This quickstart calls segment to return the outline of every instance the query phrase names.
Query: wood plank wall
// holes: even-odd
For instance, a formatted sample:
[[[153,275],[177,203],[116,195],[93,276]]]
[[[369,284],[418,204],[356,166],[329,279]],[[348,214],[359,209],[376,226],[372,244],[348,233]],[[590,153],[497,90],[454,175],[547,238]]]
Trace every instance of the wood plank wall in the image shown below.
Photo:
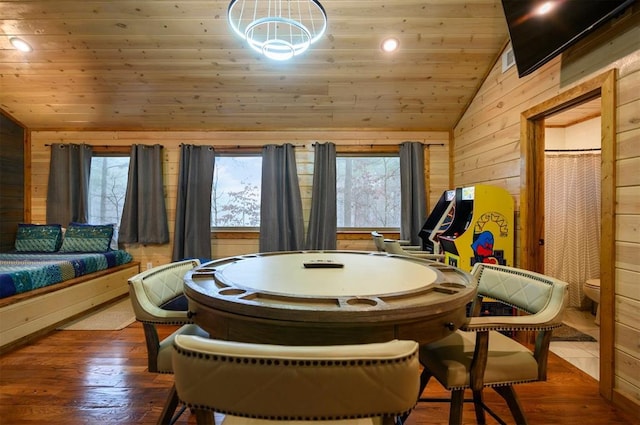
[[[46,218],[46,199],[50,149],[46,144],[57,143],[84,143],[103,146],[129,146],[133,144],[161,144],[164,148],[165,197],[171,238],[173,234],[180,148],[181,143],[209,145],[224,147],[290,143],[296,145],[296,158],[306,223],[309,217],[313,168],[313,142],[331,141],[339,145],[361,146],[364,151],[375,145],[393,145],[408,141],[418,141],[426,144],[425,155],[428,160],[427,177],[430,205],[434,205],[444,190],[449,189],[449,131],[416,132],[388,131],[293,131],[271,132],[217,132],[213,131],[185,132],[159,132],[111,131],[89,132],[63,131],[32,131],[31,136],[32,187],[31,192],[31,222],[44,222]],[[212,239],[212,253],[214,258],[219,258],[258,251],[258,235],[225,233]],[[172,245],[171,241],[168,245],[153,246],[133,245],[125,247],[145,269],[150,262],[154,266],[171,261]],[[338,249],[375,250],[369,234],[358,237],[339,237]],[[318,140],[319,134],[324,139]]]
[[[603,32],[588,39],[527,77],[519,79],[515,67],[502,74],[500,60],[493,68],[471,104],[453,132],[452,153],[453,159],[453,185],[458,186],[484,183],[504,187],[515,197],[516,205],[517,239],[521,229],[519,221],[521,180],[520,133],[520,114],[529,108],[568,90],[586,80],[614,68],[618,70],[616,120],[617,131],[615,238],[615,313],[614,384],[614,401],[618,393],[637,410],[640,406],[640,325],[640,172],[640,55],[640,7],[635,6],[633,13],[611,24]],[[520,252],[518,240],[516,252]]]
[[[0,113],[0,140],[2,140],[2,148],[0,154],[0,252],[5,252],[13,249],[16,234],[17,224],[24,221],[24,212],[25,208],[24,197],[24,141],[25,133],[24,129],[4,115]]]

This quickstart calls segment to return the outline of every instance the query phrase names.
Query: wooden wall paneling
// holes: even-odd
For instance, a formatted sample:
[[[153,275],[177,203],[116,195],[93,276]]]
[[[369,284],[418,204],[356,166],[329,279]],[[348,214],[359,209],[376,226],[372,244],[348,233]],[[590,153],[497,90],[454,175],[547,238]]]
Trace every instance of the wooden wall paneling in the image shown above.
[[[637,120],[640,115],[640,99],[636,99],[635,101],[619,106],[617,112],[617,128],[620,133],[637,129]]]
[[[640,396],[635,388],[640,387],[640,380],[637,371],[639,366],[636,358],[622,350],[616,350],[615,363],[617,366],[617,371],[614,384],[615,384],[617,388],[630,394],[635,395],[635,399],[632,400],[636,402],[640,399]],[[636,406],[636,411],[640,411]]]
[[[449,176],[449,153],[448,142],[441,145],[432,145],[427,148],[428,156],[428,165],[425,170],[427,174],[425,177],[428,203],[427,210],[427,215],[430,213],[444,191],[451,188],[451,182]]]
[[[627,187],[617,187],[616,190],[617,210],[616,211],[617,214],[640,214],[640,186],[629,186]]]
[[[620,176],[618,180],[618,186],[633,186],[637,187],[640,186],[640,174],[636,171],[640,169],[640,157],[635,157],[631,158],[618,160],[616,164],[616,173]]]
[[[629,326],[620,322],[616,323],[616,334],[620,336],[616,344],[617,348],[621,348],[626,352],[635,357],[640,357],[640,330],[633,326]]]
[[[32,181],[31,174],[32,168],[31,159],[32,151],[31,153],[30,132],[26,131],[23,143],[24,149],[24,155],[23,176],[24,180],[23,199],[23,209],[24,207],[23,220],[26,222],[31,222],[32,210],[32,206],[30,194],[32,189]]]
[[[509,69],[506,73],[502,74],[500,62],[496,63],[490,73],[488,78],[462,119],[453,131],[457,142],[464,146],[477,142],[483,138],[498,136],[499,132],[518,122],[520,112],[526,109],[531,105],[558,94],[558,89],[555,83],[555,74],[559,72],[559,64],[556,60],[546,64],[530,77],[519,79],[514,68]],[[496,82],[495,86],[490,84]]]
[[[623,159],[636,157],[640,157],[640,129],[636,129],[627,131],[618,135],[618,146],[617,151],[618,159]]]
[[[24,216],[28,206],[25,200],[25,189],[27,182],[24,174],[27,155],[25,151],[25,132],[23,128],[4,114],[0,113],[0,237],[0,252],[8,251],[14,248],[17,225],[25,220]]]
[[[618,215],[616,219],[616,227],[615,236],[616,240],[623,241],[623,242],[640,243],[640,215]]]
[[[637,287],[637,284],[640,280],[640,272],[631,270],[621,269],[616,269],[616,294],[632,299],[640,301],[640,292]],[[640,328],[636,323],[636,327]],[[638,348],[640,348],[639,344]]]
[[[630,271],[640,272],[640,265],[638,262],[638,258],[640,258],[640,245],[635,243],[616,241],[615,247],[616,256],[615,265],[617,269],[632,270]]]
[[[636,68],[625,69],[625,67],[619,67],[619,74],[620,78],[617,87],[617,97],[620,105],[632,104],[638,100],[635,92],[640,85],[640,66]]]

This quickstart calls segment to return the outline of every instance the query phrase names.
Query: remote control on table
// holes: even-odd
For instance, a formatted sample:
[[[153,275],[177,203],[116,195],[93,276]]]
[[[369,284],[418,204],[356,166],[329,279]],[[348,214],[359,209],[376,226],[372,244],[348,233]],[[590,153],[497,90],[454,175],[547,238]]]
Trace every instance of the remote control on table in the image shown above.
[[[331,260],[310,260],[303,263],[303,264],[305,268],[343,268],[345,264]]]

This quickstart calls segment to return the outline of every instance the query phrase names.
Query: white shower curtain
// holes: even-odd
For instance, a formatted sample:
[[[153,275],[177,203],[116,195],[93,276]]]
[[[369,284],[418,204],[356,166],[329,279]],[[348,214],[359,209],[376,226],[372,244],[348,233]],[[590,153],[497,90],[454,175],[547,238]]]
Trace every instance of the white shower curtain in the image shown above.
[[[600,270],[599,258],[600,254],[600,180],[601,156],[599,152],[579,153],[547,153],[545,167],[545,274],[552,276],[569,283],[569,306],[583,308],[588,304],[581,286],[587,279],[599,278]]]

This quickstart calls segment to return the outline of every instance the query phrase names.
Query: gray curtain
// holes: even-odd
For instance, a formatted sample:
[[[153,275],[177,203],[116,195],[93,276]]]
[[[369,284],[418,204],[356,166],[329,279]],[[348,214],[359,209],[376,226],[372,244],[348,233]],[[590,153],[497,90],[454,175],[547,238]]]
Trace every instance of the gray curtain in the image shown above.
[[[314,150],[314,168],[311,209],[306,244],[306,249],[336,250],[337,221],[336,200],[336,145],[332,143],[321,144],[316,142]]]
[[[298,181],[294,148],[292,144],[285,144],[281,146],[269,145],[263,146],[262,157],[262,177],[260,225],[260,252],[299,250],[303,248],[304,228],[300,190]]]
[[[169,236],[163,184],[162,157],[162,145],[132,145],[129,167],[127,188],[124,202],[119,235],[119,242],[126,243],[155,244],[164,244],[169,242]]]
[[[84,144],[52,144],[51,149],[51,158],[48,183],[46,210],[46,223],[66,225],[71,221],[76,222],[86,223],[88,219],[88,198],[90,173],[92,153],[92,147]]]
[[[182,144],[181,148],[178,181],[173,252],[173,261],[189,258],[211,259],[211,203],[212,187],[215,159],[215,152],[213,146],[199,146]]]
[[[405,142],[400,145],[400,165],[401,187],[401,224],[400,233],[401,239],[409,240],[412,245],[420,245],[419,232],[426,218],[426,202],[424,168],[424,144],[417,142]]]

